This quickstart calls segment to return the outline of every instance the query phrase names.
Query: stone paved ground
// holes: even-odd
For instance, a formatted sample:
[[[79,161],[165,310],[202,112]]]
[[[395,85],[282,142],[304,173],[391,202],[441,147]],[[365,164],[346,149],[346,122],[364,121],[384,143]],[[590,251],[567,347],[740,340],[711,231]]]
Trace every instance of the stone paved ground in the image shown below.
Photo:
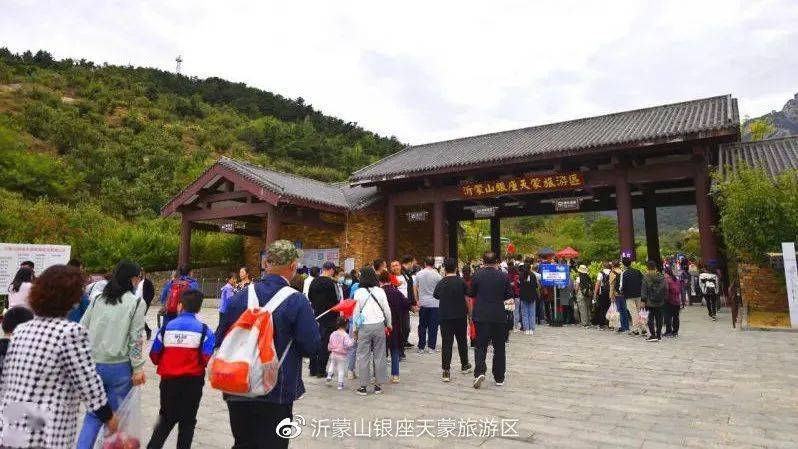
[[[731,329],[727,314],[720,314],[721,321],[709,322],[703,308],[694,306],[684,312],[680,339],[648,344],[637,338],[578,327],[542,328],[532,337],[513,334],[508,351],[508,382],[501,388],[488,381],[480,391],[471,388],[471,375],[454,374],[451,384],[440,383],[440,354],[410,354],[402,367],[401,385],[388,385],[383,396],[355,396],[352,385],[340,392],[315,379],[306,381],[308,395],[296,403],[294,411],[306,419],[302,434],[290,444],[294,448],[392,448],[396,447],[449,448],[463,447],[500,448],[631,448],[652,449],[678,447],[709,448],[798,448],[798,334],[775,332],[741,332]],[[226,409],[218,393],[206,387],[194,446],[200,448],[228,448],[232,446]],[[333,431],[353,434],[355,421],[359,432],[364,431],[359,420],[387,419],[392,426],[391,437],[354,437],[334,438]],[[145,391],[144,422],[153,424],[157,413],[158,391],[153,366],[148,366],[149,381]],[[443,438],[396,436],[400,424],[402,433],[443,432]],[[509,428],[501,436],[501,418],[510,426],[516,420],[517,437]],[[207,309],[202,316],[215,327],[215,311]],[[174,447],[174,433],[167,447]],[[369,426],[374,436],[377,427]]]

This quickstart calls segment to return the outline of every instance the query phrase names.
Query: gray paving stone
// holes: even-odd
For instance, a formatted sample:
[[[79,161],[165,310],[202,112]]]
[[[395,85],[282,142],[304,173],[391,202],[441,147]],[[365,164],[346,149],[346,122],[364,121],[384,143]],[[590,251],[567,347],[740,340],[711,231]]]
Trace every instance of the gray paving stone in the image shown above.
[[[418,420],[517,419],[518,437],[501,438],[497,435],[472,435],[462,438],[449,437],[333,438],[313,437],[313,427],[306,426],[301,436],[290,443],[293,448],[480,448],[612,448],[666,449],[682,447],[709,448],[798,448],[798,334],[765,332],[737,332],[727,322],[711,322],[701,307],[691,307],[683,311],[681,337],[647,344],[642,339],[605,331],[566,326],[562,328],[541,327],[532,337],[512,333],[508,353],[508,372],[505,387],[496,387],[489,381],[481,391],[471,388],[471,376],[454,374],[450,384],[440,383],[440,354],[419,355],[411,350],[401,368],[401,384],[386,386],[383,396],[358,397],[351,382],[343,392],[326,386],[322,380],[306,379],[307,396],[295,404],[294,412],[308,420],[343,418],[352,420],[383,418],[394,420]],[[201,448],[230,448],[232,444],[226,407],[219,393],[206,386],[199,415],[194,447]],[[158,380],[153,366],[148,364],[143,413],[146,426],[154,424],[158,408]],[[201,317],[215,327],[217,314],[208,308]],[[166,446],[174,447],[176,429]]]

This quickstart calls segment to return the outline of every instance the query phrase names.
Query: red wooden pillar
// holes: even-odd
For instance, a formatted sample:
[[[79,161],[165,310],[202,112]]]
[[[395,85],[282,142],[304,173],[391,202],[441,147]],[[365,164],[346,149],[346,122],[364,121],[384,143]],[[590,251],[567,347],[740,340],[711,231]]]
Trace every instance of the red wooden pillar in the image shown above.
[[[620,176],[616,181],[615,185],[617,217],[619,233],[619,238],[621,254],[629,254],[634,261],[635,257],[634,230],[630,187],[624,175]]]
[[[387,202],[385,216],[385,239],[386,255],[388,260],[391,261],[397,259],[396,250],[396,206],[394,205],[389,197]]]
[[[444,245],[445,221],[445,209],[443,201],[438,200],[433,203],[433,253],[435,257],[441,257],[445,255],[446,249]]]
[[[700,241],[701,259],[704,264],[717,263],[718,257],[717,239],[714,234],[713,227],[715,223],[715,216],[711,197],[709,195],[710,179],[708,173],[705,168],[699,170],[694,179]]]
[[[192,224],[184,215],[181,220],[181,227],[178,260],[178,265],[188,264],[190,260],[191,240]]]
[[[656,207],[656,200],[653,188],[645,189],[644,213],[648,259],[661,263],[660,246]]]
[[[502,257],[501,233],[500,218],[490,218],[490,232],[491,252],[495,253],[498,258]]]
[[[279,213],[276,207],[273,206],[268,208],[267,216],[266,229],[266,233],[264,241],[266,247],[268,247],[270,244],[279,239],[280,222],[279,217]]]

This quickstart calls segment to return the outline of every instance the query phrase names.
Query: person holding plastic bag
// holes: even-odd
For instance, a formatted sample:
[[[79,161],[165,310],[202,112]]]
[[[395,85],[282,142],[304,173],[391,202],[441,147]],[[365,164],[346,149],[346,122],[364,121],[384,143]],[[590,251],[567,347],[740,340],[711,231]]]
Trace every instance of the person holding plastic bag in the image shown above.
[[[141,400],[141,386],[136,386],[131,389],[120,404],[116,412],[116,416],[118,420],[118,427],[117,431],[111,432],[106,432],[99,436],[94,444],[93,449],[115,449],[119,448],[128,449],[137,449],[141,447],[142,431]]]
[[[116,431],[119,421],[113,413],[100,376],[92,359],[88,333],[84,327],[66,319],[68,312],[80,301],[85,278],[78,268],[56,264],[44,271],[31,288],[30,305],[35,315],[35,319],[17,326],[4,364],[3,379],[3,396],[0,408],[0,447],[14,447],[60,449],[74,449],[79,408],[81,403],[110,431]]]
[[[109,403],[113,410],[117,410],[133,386],[145,383],[143,345],[146,302],[135,294],[136,287],[141,280],[141,269],[139,265],[129,260],[122,260],[116,266],[110,279],[100,294],[93,298],[80,323],[88,330],[91,347],[91,355],[97,365],[97,371],[102,379]],[[92,449],[102,424],[100,417],[91,412],[87,412],[77,443],[77,449]]]

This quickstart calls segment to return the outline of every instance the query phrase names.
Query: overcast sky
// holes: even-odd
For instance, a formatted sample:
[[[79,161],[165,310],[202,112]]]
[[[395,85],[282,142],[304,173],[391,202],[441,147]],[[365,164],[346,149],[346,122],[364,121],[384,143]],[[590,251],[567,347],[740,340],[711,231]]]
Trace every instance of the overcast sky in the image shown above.
[[[798,90],[798,0],[636,1],[386,1],[168,1],[38,1],[4,0],[0,17],[0,45],[16,51],[46,49],[56,56],[175,70],[175,56],[183,55],[183,74],[200,77],[217,76],[292,97],[301,97],[318,109],[386,135],[395,135],[406,143],[421,143],[729,93],[740,99],[741,115],[757,116],[783,106]]]

